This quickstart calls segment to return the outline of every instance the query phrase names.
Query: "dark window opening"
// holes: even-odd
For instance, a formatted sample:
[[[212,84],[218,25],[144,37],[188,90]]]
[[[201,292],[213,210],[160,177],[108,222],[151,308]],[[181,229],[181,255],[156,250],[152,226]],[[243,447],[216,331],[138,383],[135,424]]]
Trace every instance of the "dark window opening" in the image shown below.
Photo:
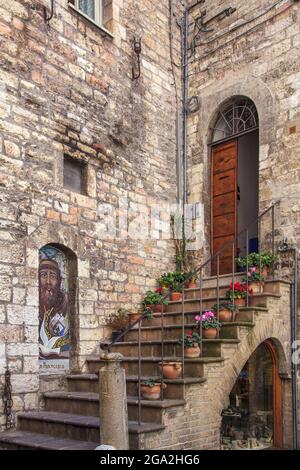
[[[71,191],[86,195],[87,194],[86,185],[86,181],[87,165],[80,161],[74,159],[67,155],[64,155],[63,182],[64,188],[71,190]]]

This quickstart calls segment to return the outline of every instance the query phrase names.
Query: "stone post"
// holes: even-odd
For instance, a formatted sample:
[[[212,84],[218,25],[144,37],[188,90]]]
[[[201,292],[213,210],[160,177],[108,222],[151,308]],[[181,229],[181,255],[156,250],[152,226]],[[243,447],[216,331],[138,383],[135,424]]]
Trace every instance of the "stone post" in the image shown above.
[[[99,375],[99,394],[100,426],[100,444],[107,445],[113,446],[116,450],[129,450],[128,423],[127,400],[125,370],[120,366],[124,355],[116,353],[101,352],[100,358],[104,366],[100,368]]]

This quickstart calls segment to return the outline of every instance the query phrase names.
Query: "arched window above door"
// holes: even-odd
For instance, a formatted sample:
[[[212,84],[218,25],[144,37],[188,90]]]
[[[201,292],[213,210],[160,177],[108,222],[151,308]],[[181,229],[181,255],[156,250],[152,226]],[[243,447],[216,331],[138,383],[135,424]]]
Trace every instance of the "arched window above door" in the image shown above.
[[[249,98],[237,98],[225,104],[224,106],[219,112],[216,123],[212,129],[212,142],[217,142],[227,138],[241,134],[258,128],[259,123],[257,110],[255,105]]]

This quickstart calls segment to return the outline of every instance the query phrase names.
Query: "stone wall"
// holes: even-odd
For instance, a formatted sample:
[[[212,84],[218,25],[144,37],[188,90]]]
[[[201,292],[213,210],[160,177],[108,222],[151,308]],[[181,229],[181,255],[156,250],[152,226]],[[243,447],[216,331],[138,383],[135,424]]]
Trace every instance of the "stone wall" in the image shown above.
[[[244,96],[250,98],[257,107],[259,118],[259,205],[261,211],[280,198],[280,206],[276,210],[276,246],[286,237],[288,242],[299,250],[300,235],[299,230],[300,207],[299,202],[300,191],[299,187],[300,177],[299,147],[300,143],[299,47],[300,43],[300,5],[298,1],[286,0],[279,2],[254,0],[250,2],[231,0],[230,6],[237,9],[234,13],[221,19],[212,21],[206,28],[214,30],[200,33],[196,39],[194,53],[190,58],[189,71],[189,97],[197,96],[200,106],[189,114],[189,194],[190,202],[200,202],[204,203],[206,241],[203,249],[195,254],[200,261],[210,253],[210,151],[208,144],[211,138],[211,128],[214,124],[220,106],[227,100],[235,96]],[[194,35],[194,21],[206,9],[205,22],[229,6],[225,1],[212,2],[204,1],[191,10],[190,19],[190,45]],[[263,233],[269,232],[271,222],[269,218]]]
[[[73,370],[81,369],[85,355],[97,352],[99,340],[109,332],[105,328],[105,317],[119,307],[137,308],[146,290],[154,286],[156,276],[173,266],[174,254],[173,244],[161,237],[158,228],[152,226],[147,239],[134,237],[146,227],[143,218],[136,224],[137,209],[143,215],[147,214],[151,205],[176,201],[175,87],[170,55],[169,2],[157,0],[112,0],[112,20],[109,24],[113,38],[73,11],[66,0],[55,0],[54,16],[48,25],[44,22],[43,6],[51,6],[47,0],[0,0],[0,225],[0,383],[3,388],[5,366],[11,369],[14,406],[14,411],[37,408],[37,389],[61,386],[61,379],[39,383],[38,366],[38,250],[47,243],[57,243],[76,254],[78,266],[77,306],[78,329],[72,362]],[[63,188],[63,163],[64,153],[87,164],[87,195],[82,195]],[[105,240],[101,235],[104,214],[97,209],[103,203],[109,204],[121,214],[128,208],[131,237],[118,232]],[[132,66],[137,62],[132,47],[133,36],[142,37],[141,78],[132,81]],[[180,35],[173,16],[173,54],[180,60]],[[177,88],[180,93],[180,69],[175,69]],[[126,202],[119,206],[120,197]],[[5,423],[2,415],[0,425]]]

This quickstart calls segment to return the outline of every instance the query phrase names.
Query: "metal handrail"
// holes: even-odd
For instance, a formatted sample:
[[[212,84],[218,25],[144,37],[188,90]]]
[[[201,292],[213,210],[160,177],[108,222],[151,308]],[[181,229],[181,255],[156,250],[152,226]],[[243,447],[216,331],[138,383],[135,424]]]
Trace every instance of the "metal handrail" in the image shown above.
[[[272,211],[272,252],[274,256],[275,250],[274,234],[275,232],[275,220],[274,213],[275,207],[281,203],[279,199],[270,206],[259,214],[246,228],[242,230],[236,235],[236,239],[226,242],[223,246],[196,269],[188,274],[183,282],[178,285],[178,290],[183,291],[182,300],[182,342],[184,337],[185,319],[184,303],[185,304],[184,288],[187,282],[200,273],[200,310],[202,314],[202,308],[203,298],[202,294],[203,288],[203,271],[205,267],[215,259],[217,259],[217,318],[219,321],[220,292],[219,291],[219,270],[220,256],[226,248],[232,244],[232,303],[235,304],[234,297],[235,261],[236,257],[235,253],[236,241],[243,233],[246,233],[246,268],[248,273],[248,264],[249,244],[248,240],[249,232],[249,228],[255,223],[259,222],[259,239],[260,241],[261,221],[263,216]],[[138,319],[112,341],[109,343],[105,342],[99,343],[102,350],[110,351],[113,346],[127,334],[138,324],[138,353],[139,357],[138,368],[138,422],[141,423],[141,322],[150,314],[146,308]],[[164,316],[162,308],[161,329],[161,382],[163,385],[164,344]],[[202,325],[200,321],[199,329],[199,333],[201,340],[200,346],[202,351],[203,340]],[[182,377],[184,377],[184,344],[182,344]],[[162,303],[168,299],[169,292],[163,296]],[[259,264],[261,273],[261,253],[259,249]],[[247,308],[248,306],[248,278],[246,282],[247,288]],[[163,396],[163,386],[162,388],[162,398]],[[274,275],[274,269],[272,274]]]

